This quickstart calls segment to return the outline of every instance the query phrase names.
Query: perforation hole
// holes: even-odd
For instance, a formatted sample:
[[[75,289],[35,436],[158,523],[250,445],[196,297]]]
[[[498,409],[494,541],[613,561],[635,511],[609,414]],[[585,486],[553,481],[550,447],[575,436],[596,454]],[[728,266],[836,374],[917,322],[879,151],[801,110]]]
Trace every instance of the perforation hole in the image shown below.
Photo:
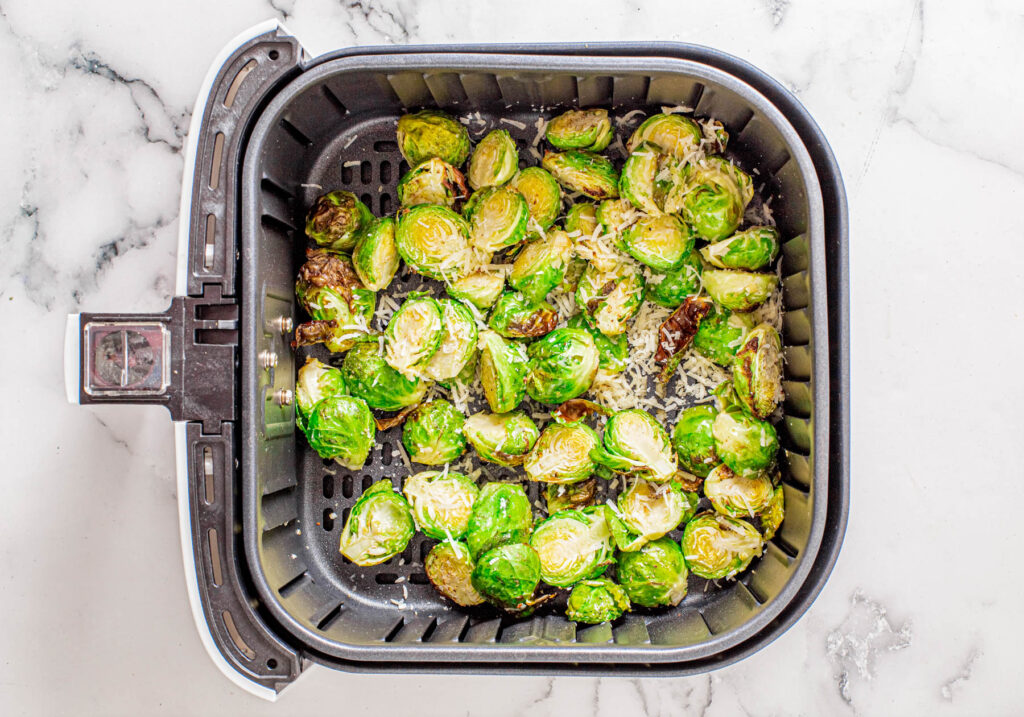
[[[334,526],[334,518],[335,514],[333,510],[329,508],[325,508],[322,515],[321,526],[326,532],[332,531]]]
[[[379,207],[381,215],[389,215],[392,210],[392,200],[390,195],[386,193],[380,194]]]
[[[372,199],[372,195],[369,193],[363,193],[360,197],[361,201],[368,206],[372,206],[373,202]]]
[[[382,184],[388,184],[391,180],[392,164],[388,161],[382,161],[379,167],[379,179]]]
[[[432,547],[432,545],[427,542],[423,542],[420,546],[420,563],[424,564],[429,553]]]
[[[365,161],[360,164],[360,181],[364,184],[369,184],[372,180],[372,167],[371,162]]]
[[[429,579],[425,573],[414,573],[409,576],[409,583],[417,585],[424,585],[429,584]]]
[[[362,477],[362,493],[368,490],[372,484],[373,480],[372,476],[367,475]]]
[[[396,584],[400,575],[393,573],[379,573],[375,575],[375,582],[378,584]]]
[[[333,498],[335,490],[335,477],[332,475],[326,475],[323,477],[322,488],[322,493],[325,498],[329,499]]]
[[[354,167],[351,165],[343,165],[342,170],[342,183],[347,185],[352,183],[354,178]]]
[[[342,496],[347,499],[352,497],[353,493],[353,479],[351,475],[345,475],[342,479]]]
[[[374,142],[373,147],[374,151],[384,153],[398,152],[398,146],[397,142],[389,140],[381,140]]]
[[[392,452],[394,448],[390,442],[385,442],[381,445],[380,456],[380,463],[385,466],[390,466],[393,460]]]

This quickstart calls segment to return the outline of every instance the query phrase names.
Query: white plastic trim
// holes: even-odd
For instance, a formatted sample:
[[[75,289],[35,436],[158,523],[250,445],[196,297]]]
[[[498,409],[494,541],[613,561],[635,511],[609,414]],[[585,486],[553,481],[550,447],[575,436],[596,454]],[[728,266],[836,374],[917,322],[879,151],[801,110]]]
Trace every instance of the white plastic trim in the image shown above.
[[[66,396],[68,403],[79,405],[81,372],[81,361],[80,342],[81,338],[80,325],[80,314],[67,314],[65,333],[64,350],[64,378]]]

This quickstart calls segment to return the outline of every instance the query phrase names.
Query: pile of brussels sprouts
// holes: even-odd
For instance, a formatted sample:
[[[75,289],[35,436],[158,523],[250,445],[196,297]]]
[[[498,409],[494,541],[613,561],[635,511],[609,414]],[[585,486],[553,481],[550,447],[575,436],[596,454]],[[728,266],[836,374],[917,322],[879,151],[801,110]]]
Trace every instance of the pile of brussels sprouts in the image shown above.
[[[353,505],[341,533],[340,552],[356,566],[378,565],[402,553],[417,530],[437,541],[424,562],[427,576],[440,594],[462,607],[489,603],[520,616],[555,596],[565,600],[566,616],[581,623],[614,620],[633,607],[675,606],[686,596],[688,576],[730,579],[749,565],[783,521],[783,495],[775,463],[778,441],[772,418],[782,398],[781,338],[770,322],[754,326],[750,312],[768,300],[778,283],[772,267],[781,239],[775,228],[743,221],[755,192],[750,176],[722,156],[729,138],[721,123],[675,114],[653,114],[630,134],[622,167],[604,154],[616,135],[605,109],[567,111],[547,122],[545,138],[550,147],[539,165],[522,168],[517,143],[505,129],[492,129],[473,146],[464,124],[437,110],[404,115],[397,123],[398,145],[410,168],[397,185],[400,207],[394,217],[376,218],[353,193],[335,190],[318,198],[307,216],[306,233],[313,243],[296,283],[297,297],[310,319],[296,328],[295,346],[323,344],[332,355],[328,364],[309,356],[296,381],[297,424],[319,455],[354,471],[365,464],[378,430],[402,423],[401,441],[411,463],[432,467],[404,477],[399,492],[388,478],[371,485]],[[683,409],[671,430],[642,409],[614,411],[584,398],[599,371],[621,373],[631,361],[627,330],[645,300],[679,311],[695,297],[704,302],[695,332],[680,343],[732,372],[716,390],[713,403]],[[427,280],[406,295],[381,332],[372,330],[378,292],[387,290],[402,263]],[[481,462],[520,471],[514,480],[478,483],[459,468],[470,446]],[[467,416],[439,394],[478,384],[487,406]],[[548,300],[553,290],[574,295],[576,312],[567,320]],[[523,485],[543,483],[547,509],[537,516]],[[537,427],[538,410],[552,419]]]

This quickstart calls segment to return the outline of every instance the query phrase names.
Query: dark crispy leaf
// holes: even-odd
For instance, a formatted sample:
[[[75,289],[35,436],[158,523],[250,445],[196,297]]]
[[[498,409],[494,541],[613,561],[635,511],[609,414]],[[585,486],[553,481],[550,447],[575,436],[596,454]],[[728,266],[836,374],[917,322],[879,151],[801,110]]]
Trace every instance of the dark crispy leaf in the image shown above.
[[[701,319],[711,311],[713,304],[711,300],[705,297],[692,296],[686,298],[682,303],[659,328],[659,341],[654,360],[659,363],[665,363],[688,348],[696,333]]]

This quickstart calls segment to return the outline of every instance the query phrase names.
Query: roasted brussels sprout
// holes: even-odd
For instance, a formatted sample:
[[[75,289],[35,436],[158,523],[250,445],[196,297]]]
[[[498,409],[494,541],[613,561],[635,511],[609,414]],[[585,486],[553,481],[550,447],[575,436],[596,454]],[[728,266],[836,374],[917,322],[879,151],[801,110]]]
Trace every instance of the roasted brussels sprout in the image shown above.
[[[764,473],[758,473],[747,476],[738,475],[723,464],[713,469],[703,483],[704,493],[718,513],[735,517],[753,517],[758,513],[767,508],[771,500],[774,488],[770,479]]]
[[[763,543],[760,533],[749,523],[726,516],[705,512],[696,516],[687,523],[681,543],[683,555],[689,570],[697,576],[712,580],[732,577],[746,568],[755,557],[760,555]]]
[[[526,198],[518,191],[510,187],[486,187],[473,194],[464,211],[470,222],[470,243],[480,251],[490,253],[518,244],[526,238],[530,211]]]
[[[747,334],[753,327],[753,320],[745,314],[735,313],[719,306],[714,306],[709,314],[702,319],[692,343],[693,348],[710,360],[722,366],[730,366],[733,358],[742,345]]]
[[[528,368],[528,358],[526,350],[522,345],[502,338],[498,333],[488,330],[479,332],[480,364],[480,378],[485,396],[492,411],[496,413],[506,413],[516,408],[525,397],[525,379]]]
[[[532,481],[559,484],[577,483],[586,480],[594,471],[597,466],[591,455],[600,447],[600,439],[592,429],[581,423],[568,424],[552,423],[545,427],[535,445],[524,462],[524,468],[527,478]]]
[[[671,215],[644,216],[622,232],[622,242],[627,252],[637,260],[659,272],[673,271],[683,266],[694,245],[695,236],[690,228]]]
[[[540,562],[534,550],[527,545],[518,542],[495,547],[480,556],[472,573],[472,586],[490,602],[508,611],[526,615],[533,603],[532,599],[540,581]]]
[[[764,419],[769,417],[783,397],[781,340],[775,328],[768,324],[760,324],[748,333],[732,362],[733,381],[737,398],[753,416]]]
[[[519,172],[511,181],[510,186],[522,194],[528,204],[530,217],[544,230],[551,226],[561,212],[561,190],[557,181],[546,169],[539,167],[530,167]]]
[[[449,299],[438,300],[442,310],[443,326],[443,335],[441,343],[436,351],[423,366],[422,373],[424,377],[437,381],[447,381],[459,375],[472,360],[477,349],[478,331],[475,321],[468,308],[460,302]]]
[[[428,384],[416,377],[407,378],[390,366],[381,354],[378,342],[365,341],[357,344],[347,353],[341,369],[350,393],[354,396],[364,399],[371,408],[388,411],[395,411],[418,403],[425,394]]]
[[[533,527],[532,509],[529,500],[522,486],[509,483],[487,483],[482,488],[473,506],[466,534],[467,545],[475,559],[492,548],[509,543],[526,543]]]
[[[630,155],[624,163],[619,182],[620,194],[638,209],[650,215],[659,216],[662,212],[657,200],[655,183],[661,165],[658,148],[652,144],[642,143]]]
[[[389,321],[385,331],[385,361],[397,371],[408,378],[419,376],[430,359],[439,348],[444,337],[443,311],[441,305],[434,299],[423,293],[415,292],[410,294]]]
[[[312,357],[308,357],[305,364],[298,371],[295,394],[296,404],[296,419],[298,427],[305,433],[308,423],[308,419],[317,403],[329,396],[349,393],[342,372],[337,369],[327,365]]]
[[[680,212],[683,219],[696,230],[699,235],[711,242],[722,240],[733,234],[743,217],[745,208],[753,196],[753,185],[751,180],[744,172],[720,157],[709,157],[700,164],[687,164],[681,171],[679,178],[668,191],[664,203],[664,211],[672,213]]]
[[[526,392],[536,401],[549,404],[558,404],[585,393],[592,383],[599,364],[599,352],[589,332],[582,329],[562,328],[553,331],[531,344],[528,350],[529,360],[529,371],[526,378]]]
[[[508,467],[521,465],[536,443],[539,435],[539,430],[531,418],[521,411],[501,414],[479,413],[469,417],[464,427],[466,438],[483,460]]]
[[[727,239],[711,244],[701,249],[701,254],[712,266],[725,269],[734,269],[755,271],[765,266],[774,260],[779,250],[779,232],[772,226],[756,226],[737,233]]]
[[[605,506],[575,510],[566,510],[558,512],[537,525],[530,538],[530,545],[536,552],[540,560],[542,580],[548,584],[559,587],[568,587],[581,580],[599,577],[613,560],[614,549],[611,538],[611,532],[605,517]]]
[[[672,435],[672,443],[682,468],[699,477],[706,477],[719,461],[716,451],[712,428],[718,412],[712,405],[700,405],[688,408],[680,413]]]
[[[642,304],[645,284],[642,271],[634,265],[624,263],[616,266],[610,271],[600,272],[592,263],[588,266],[580,280],[575,296],[576,303],[589,320],[599,331],[607,336],[616,336],[626,332],[629,320],[639,311]]]
[[[659,305],[673,309],[678,307],[688,297],[699,293],[701,289],[701,275],[703,268],[698,252],[692,249],[684,258],[681,266],[677,269],[660,274],[656,274],[647,280],[645,298]]]
[[[477,145],[471,157],[468,173],[469,184],[474,190],[489,186],[499,186],[510,180],[518,170],[518,151],[515,142],[506,130],[491,130]]]
[[[610,144],[614,133],[607,111],[603,109],[589,109],[585,110],[570,110],[552,119],[548,124],[546,130],[546,139],[553,146],[559,149],[576,149],[600,152]]]
[[[771,540],[774,536],[784,520],[784,494],[782,486],[777,486],[774,490],[768,505],[760,514],[761,529],[765,541]]]
[[[395,242],[395,224],[393,218],[387,217],[374,221],[358,238],[352,255],[354,270],[365,287],[371,291],[379,291],[388,287],[398,269],[399,259]]]
[[[581,314],[576,314],[569,319],[567,323],[569,328],[577,328],[585,330],[590,334],[599,352],[599,368],[612,373],[619,373],[625,369],[629,355],[628,339],[624,333],[614,337],[608,337],[587,323]]]
[[[403,426],[402,441],[411,461],[427,465],[441,465],[452,462],[461,456],[466,450],[466,440],[463,430],[465,418],[451,403],[443,399],[437,399],[421,405],[408,416]]]
[[[446,284],[446,291],[453,298],[467,302],[479,309],[486,309],[493,305],[502,292],[505,284],[504,274],[498,271],[479,270]]]
[[[587,580],[574,585],[567,602],[566,617],[570,620],[583,623],[594,624],[615,620],[630,609],[630,601],[622,587],[606,578]]]
[[[411,169],[398,182],[397,193],[401,207],[410,207],[422,204],[430,204],[454,208],[456,203],[466,199],[469,195],[465,177],[460,170],[439,158],[435,157],[424,161]]]
[[[464,475],[453,472],[424,471],[407,477],[402,492],[410,504],[416,525],[426,536],[440,540],[461,538],[466,532],[473,505],[480,491],[473,481]]]
[[[341,534],[339,550],[344,557],[359,566],[371,566],[385,562],[404,550],[415,532],[415,528],[409,505],[403,497],[395,492],[390,480],[384,479],[374,484],[360,496],[353,506]]]
[[[471,575],[475,565],[465,544],[457,541],[446,541],[437,544],[430,550],[424,562],[424,569],[429,580],[440,594],[460,606],[469,607],[482,604],[485,600],[472,585]]]
[[[689,519],[696,511],[699,499],[697,494],[683,491],[679,484],[673,481],[662,484],[657,484],[638,478],[628,489],[619,495],[611,524],[617,547],[623,551],[635,551],[648,542],[659,538],[678,527],[681,523]]]
[[[437,157],[458,168],[464,163],[470,151],[470,142],[468,132],[464,126],[445,113],[434,110],[424,110],[416,113],[403,115],[398,121],[397,136],[400,151],[410,166],[415,166],[428,159]]]
[[[353,193],[346,191],[333,191],[319,197],[309,211],[306,218],[305,229],[307,236],[319,246],[336,251],[350,251],[355,245],[359,232],[371,224],[374,218],[371,212]]]
[[[576,150],[570,150],[560,153],[546,152],[542,160],[542,167],[553,175],[558,182],[571,191],[580,193],[597,200],[618,197],[619,174],[611,160],[598,154]]]
[[[296,327],[294,345],[299,346],[324,343],[331,352],[340,353],[348,350],[355,342],[369,333],[369,324],[375,311],[375,293],[364,288],[347,257],[335,255],[323,250],[315,249],[307,251],[307,260],[300,270],[296,285],[296,295],[300,304],[313,320]]]
[[[609,199],[599,203],[595,212],[595,217],[605,233],[611,237],[614,245],[624,252],[625,248],[621,241],[621,233],[639,219],[642,215],[628,199]]]
[[[747,312],[757,307],[769,298],[777,285],[778,277],[773,273],[757,273],[734,270],[706,269],[702,276],[704,286],[709,296],[722,306],[734,311]]]
[[[459,215],[448,208],[434,205],[419,205],[400,213],[396,233],[396,245],[398,253],[413,270],[425,276],[439,280],[453,281],[477,269],[480,261],[472,250],[469,241],[470,229],[466,221]]]
[[[375,431],[373,417],[365,401],[351,396],[336,394],[318,401],[308,419],[306,434],[310,445],[323,459],[333,459],[346,468],[357,471],[365,462],[374,441]]]
[[[712,429],[718,456],[733,471],[742,475],[748,475],[768,469],[774,461],[778,446],[777,432],[770,423],[748,415],[738,407],[730,407],[720,412],[715,419]]]
[[[565,230],[571,237],[590,236],[596,232],[599,226],[596,215],[597,205],[587,202],[572,204],[567,213],[564,222]]]
[[[639,409],[631,409],[615,413],[608,421],[604,433],[604,447],[609,454],[625,460],[631,467],[630,471],[656,482],[664,482],[670,480],[678,470],[676,458],[665,429],[648,413]]]
[[[627,148],[631,153],[644,143],[651,143],[661,151],[681,160],[686,159],[699,148],[703,135],[701,128],[693,119],[677,114],[657,114],[646,119],[634,132],[627,144]]]
[[[524,338],[541,336],[550,332],[558,322],[557,309],[545,302],[534,302],[519,292],[509,291],[502,294],[495,303],[487,324],[494,330],[506,338]]]
[[[509,278],[509,284],[534,302],[542,302],[550,291],[559,285],[564,278],[570,262],[573,257],[573,242],[565,231],[553,227],[544,237],[534,240],[523,247],[516,257]]]
[[[551,483],[547,484],[545,490],[545,497],[548,513],[552,515],[560,511],[572,508],[582,508],[595,505],[597,490],[597,479],[593,477],[573,484]]]
[[[616,566],[617,579],[631,602],[642,607],[674,606],[679,604],[687,594],[687,584],[688,570],[680,547],[671,538],[663,537],[645,544],[635,551],[619,553]]]

